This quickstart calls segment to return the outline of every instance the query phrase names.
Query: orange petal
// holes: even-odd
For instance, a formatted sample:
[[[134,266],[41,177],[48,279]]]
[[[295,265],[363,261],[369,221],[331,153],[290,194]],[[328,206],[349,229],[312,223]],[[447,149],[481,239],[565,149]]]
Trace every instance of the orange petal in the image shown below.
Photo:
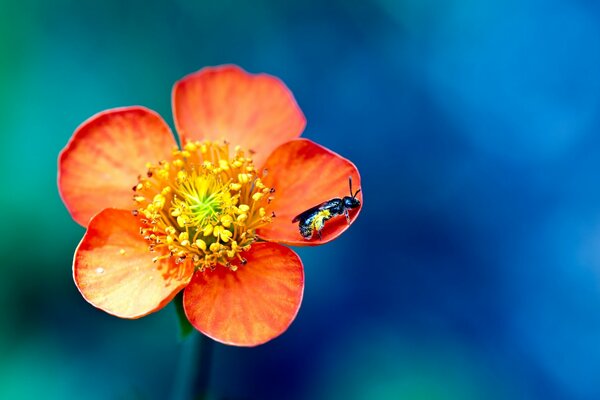
[[[124,318],[137,318],[158,310],[167,304],[189,281],[194,271],[189,261],[177,265],[172,259],[153,262],[152,258],[159,255],[148,250],[148,244],[139,233],[139,220],[128,211],[112,209],[105,209],[95,216],[90,222],[88,229],[75,253],[73,268],[74,280],[80,292],[88,302],[110,314]]]
[[[205,68],[184,78],[176,83],[173,89],[173,105],[175,124],[183,143],[190,140],[226,140],[233,145],[238,145],[255,152],[254,159],[256,165],[260,166],[272,151],[279,145],[300,135],[305,127],[306,120],[289,89],[278,78],[265,74],[252,75],[236,66],[226,64],[225,66]]]
[[[271,340],[285,331],[297,315],[303,295],[304,281],[303,267],[300,259],[291,249],[272,243],[256,243],[243,255],[249,262],[234,272],[220,266],[213,271],[196,272],[192,280],[185,290],[183,303],[186,314],[193,326],[206,335],[222,343],[241,346],[255,346]]]
[[[65,204],[75,221],[84,226],[88,224],[90,218],[103,209],[110,207],[126,209],[134,208],[132,187],[136,184],[138,175],[146,172],[146,162],[155,163],[169,157],[176,143],[168,126],[160,116],[151,110],[141,107],[128,107],[104,111],[95,115],[78,127],[67,145],[60,154],[58,162],[58,185],[60,194]]]
[[[276,216],[271,223],[258,230],[259,236],[265,240],[300,246],[324,244],[336,238],[350,226],[343,215],[334,217],[325,223],[320,241],[315,231],[312,240],[305,240],[299,233],[298,223],[292,223],[294,217],[306,210],[334,198],[342,198],[349,195],[348,179],[351,175],[354,192],[361,187],[360,173],[352,162],[309,140],[297,139],[284,144],[275,150],[268,159],[264,167],[269,172],[263,180],[266,186],[276,188],[270,210],[274,211]],[[362,207],[362,191],[357,197],[361,202],[361,206],[350,210],[350,224],[356,219]]]

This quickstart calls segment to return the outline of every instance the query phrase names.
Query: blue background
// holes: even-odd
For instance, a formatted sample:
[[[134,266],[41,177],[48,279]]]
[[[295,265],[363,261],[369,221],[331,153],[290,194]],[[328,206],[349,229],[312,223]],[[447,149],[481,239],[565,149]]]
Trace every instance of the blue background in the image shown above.
[[[90,115],[111,107],[140,104],[158,111],[171,125],[170,92],[174,81],[204,66],[235,63],[252,72],[268,72],[286,81],[309,120],[305,136],[353,160],[362,174],[365,206],[354,226],[328,246],[298,249],[306,268],[305,298],[297,320],[282,337],[252,350],[214,344],[211,371],[195,371],[208,378],[211,399],[366,399],[600,399],[600,9],[596,2],[564,0],[447,1],[415,0],[267,2],[108,1],[100,2],[23,0],[0,3],[0,169],[2,176],[0,247],[0,398],[161,399],[178,392],[177,382],[196,373],[185,365],[190,344],[179,342],[174,306],[140,320],[120,320],[92,308],[80,296],[71,279],[72,254],[85,230],[72,221],[56,193],[56,158],[75,128]]]

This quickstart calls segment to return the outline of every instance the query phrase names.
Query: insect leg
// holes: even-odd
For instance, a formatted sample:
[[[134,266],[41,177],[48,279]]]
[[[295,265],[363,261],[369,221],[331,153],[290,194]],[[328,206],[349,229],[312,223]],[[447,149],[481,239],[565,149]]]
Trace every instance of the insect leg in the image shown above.
[[[349,213],[348,209],[344,209],[344,214],[346,218],[348,224],[350,224],[350,220]]]
[[[306,226],[304,223],[304,221],[300,221],[299,226],[299,230],[301,235],[305,240],[309,240],[311,239],[313,234],[313,230],[310,226]]]

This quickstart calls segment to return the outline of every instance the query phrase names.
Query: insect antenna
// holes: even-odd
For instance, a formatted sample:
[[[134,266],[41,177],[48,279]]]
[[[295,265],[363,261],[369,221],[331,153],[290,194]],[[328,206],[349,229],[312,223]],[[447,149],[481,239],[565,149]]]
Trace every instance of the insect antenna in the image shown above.
[[[349,176],[349,188],[351,197],[355,198],[356,196],[361,190],[360,187],[353,195],[352,188],[352,178],[353,177]]]

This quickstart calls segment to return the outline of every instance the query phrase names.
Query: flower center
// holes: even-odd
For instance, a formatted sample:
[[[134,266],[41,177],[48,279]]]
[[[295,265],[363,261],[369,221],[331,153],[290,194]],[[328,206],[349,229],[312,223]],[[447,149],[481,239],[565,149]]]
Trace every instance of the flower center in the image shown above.
[[[250,157],[237,146],[231,158],[228,143],[206,142],[188,142],[182,150],[175,149],[171,161],[162,160],[157,164],[147,164],[147,176],[139,178],[134,190],[134,200],[139,206],[132,214],[142,216],[141,233],[148,242],[150,251],[160,253],[152,260],[174,257],[178,264],[189,258],[199,270],[214,269],[218,263],[234,271],[241,265],[247,262],[240,253],[249,250],[252,243],[258,240],[255,232],[258,227],[271,222],[274,213],[267,215],[266,208],[272,199],[273,189],[267,188],[261,181]]]

